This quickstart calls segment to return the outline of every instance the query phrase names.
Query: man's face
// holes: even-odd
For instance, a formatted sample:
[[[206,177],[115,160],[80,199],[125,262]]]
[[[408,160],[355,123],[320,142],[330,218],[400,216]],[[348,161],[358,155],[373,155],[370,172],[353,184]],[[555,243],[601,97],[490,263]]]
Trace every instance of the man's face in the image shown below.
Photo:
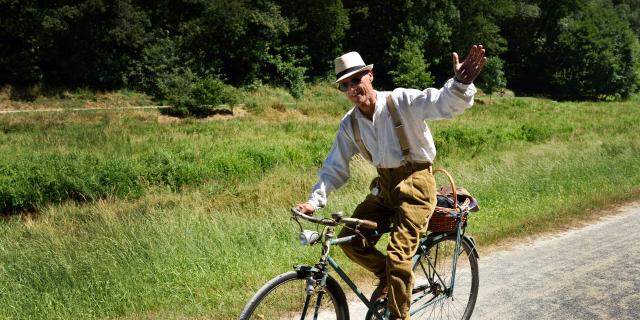
[[[360,104],[367,100],[370,96],[374,90],[372,86],[373,74],[371,71],[363,71],[355,74],[339,82],[339,89],[344,92],[347,97],[352,103],[356,104]],[[346,91],[342,90],[346,89]]]

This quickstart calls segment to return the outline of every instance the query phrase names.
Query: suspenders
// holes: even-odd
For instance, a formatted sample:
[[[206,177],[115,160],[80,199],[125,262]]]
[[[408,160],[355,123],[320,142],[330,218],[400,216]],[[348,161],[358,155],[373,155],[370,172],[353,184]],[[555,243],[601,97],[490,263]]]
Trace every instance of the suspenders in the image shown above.
[[[390,113],[393,123],[395,131],[397,137],[406,163],[412,163],[408,139],[395,104],[390,92],[387,97],[387,107]],[[359,127],[356,118],[356,107],[351,111],[350,120],[353,131],[356,144],[363,157],[369,161],[373,161],[371,155],[365,146],[362,140]]]
[[[410,155],[410,150],[408,141],[407,136],[402,123],[396,107],[394,102],[392,98],[391,92],[387,97],[387,106],[389,110],[393,123],[394,127],[402,152],[404,158],[407,163],[413,163]]]
[[[352,110],[350,118],[352,128],[354,135],[355,141],[361,154],[366,160],[371,161],[372,161],[372,158],[370,153],[369,152],[366,148],[361,138],[361,136],[359,126],[356,117],[356,110],[357,106],[352,109]]]

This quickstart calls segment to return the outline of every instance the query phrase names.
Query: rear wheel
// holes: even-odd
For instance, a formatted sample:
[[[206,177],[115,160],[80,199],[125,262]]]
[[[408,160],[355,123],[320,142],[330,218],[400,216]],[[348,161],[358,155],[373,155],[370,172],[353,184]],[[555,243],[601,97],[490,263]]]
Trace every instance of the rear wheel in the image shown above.
[[[456,240],[455,234],[438,239],[427,245],[426,250],[421,256],[414,267],[415,280],[411,310],[413,319],[469,319],[473,311],[477,297],[479,282],[477,258],[472,249],[471,245],[467,240],[461,241],[461,246],[457,258],[455,279],[453,288],[451,288],[453,260],[455,252]]]
[[[310,272],[292,271],[280,275],[265,284],[246,305],[240,316],[240,320],[259,319],[314,319],[314,315],[318,313],[316,319],[349,320],[348,309],[344,293],[334,278],[328,276],[325,288],[321,290],[318,285],[320,281],[319,274]],[[307,295],[307,289],[310,285],[312,289],[311,295]]]

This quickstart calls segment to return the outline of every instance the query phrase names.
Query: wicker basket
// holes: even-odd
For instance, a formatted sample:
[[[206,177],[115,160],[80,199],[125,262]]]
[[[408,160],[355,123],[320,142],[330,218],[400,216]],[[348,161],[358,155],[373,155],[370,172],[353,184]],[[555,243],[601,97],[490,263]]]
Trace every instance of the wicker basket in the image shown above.
[[[445,169],[435,169],[433,173],[439,172],[443,173],[448,178],[453,195],[453,208],[436,206],[434,211],[429,221],[427,230],[430,232],[447,232],[455,230],[457,227],[457,217],[459,213],[467,210],[470,202],[470,201],[467,197],[462,204],[459,205],[455,183],[451,175]],[[462,223],[466,223],[467,216],[465,213],[462,217]]]

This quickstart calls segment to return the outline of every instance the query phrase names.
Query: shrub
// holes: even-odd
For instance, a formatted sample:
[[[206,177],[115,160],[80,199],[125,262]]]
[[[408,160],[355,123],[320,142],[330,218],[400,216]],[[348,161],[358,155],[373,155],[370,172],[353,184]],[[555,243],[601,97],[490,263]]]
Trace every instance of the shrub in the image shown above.
[[[506,80],[503,68],[504,62],[498,57],[489,57],[480,75],[480,78],[478,82],[478,86],[487,94],[491,95],[497,90],[502,89],[506,87]]]
[[[162,109],[161,112],[175,116],[185,116],[189,115],[188,107],[196,104],[191,95],[191,89],[196,78],[189,68],[179,68],[168,74],[157,79],[157,83],[160,97],[164,99],[168,105],[172,106],[172,108],[166,109]]]
[[[237,103],[238,99],[237,97],[239,93],[231,86],[227,85],[221,80],[212,76],[208,76],[196,82],[192,87],[192,95],[196,103],[202,105],[219,105],[226,104],[231,105]]]
[[[264,58],[266,62],[265,63],[275,69],[275,76],[277,81],[285,85],[294,98],[298,99],[303,97],[305,86],[305,77],[306,67],[299,66],[307,60],[296,58],[294,54],[287,52],[285,57],[278,55],[269,55]]]
[[[159,86],[166,101],[173,107],[161,110],[162,113],[173,116],[182,117],[192,116],[195,117],[205,117],[222,112],[216,107],[221,104],[236,104],[238,92],[232,87],[226,84],[220,79],[210,76],[200,79],[188,69],[180,69],[170,75],[172,76],[162,80]]]

